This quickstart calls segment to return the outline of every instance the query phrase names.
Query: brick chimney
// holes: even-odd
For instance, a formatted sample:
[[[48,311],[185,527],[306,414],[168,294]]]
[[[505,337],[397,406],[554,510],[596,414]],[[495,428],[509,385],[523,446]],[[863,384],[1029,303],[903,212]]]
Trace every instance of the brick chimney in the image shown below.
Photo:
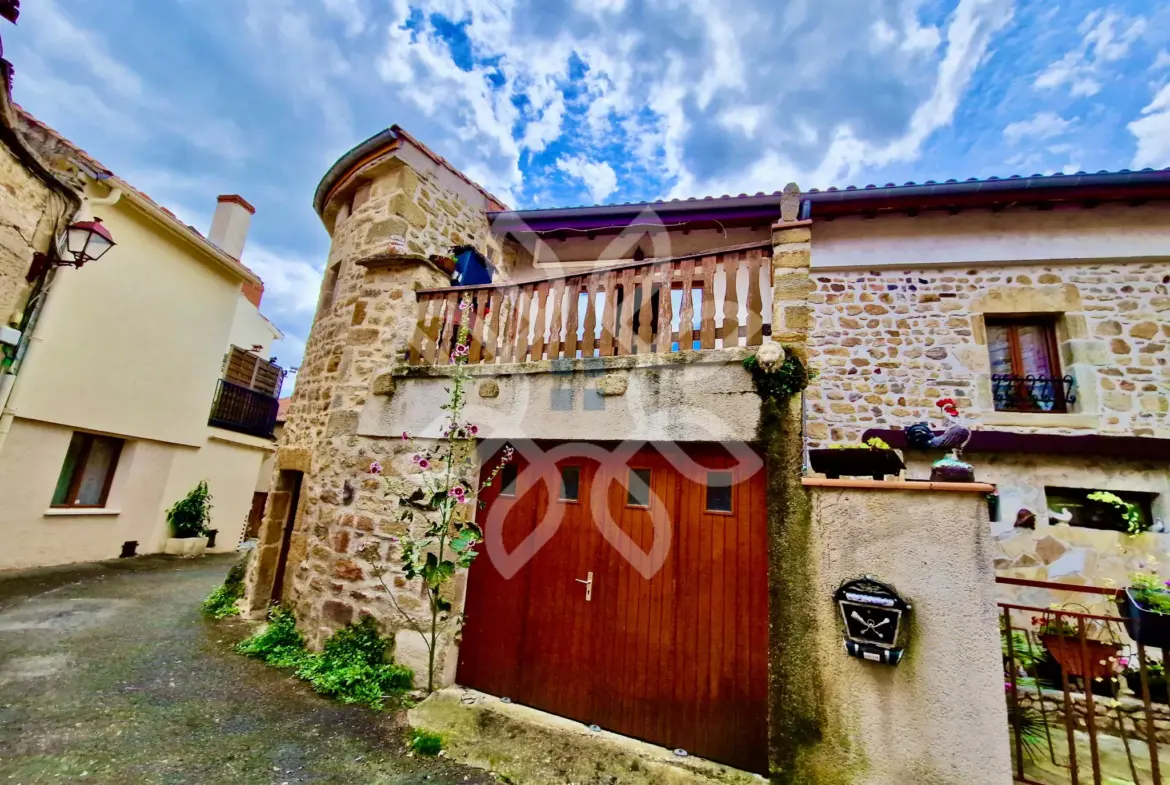
[[[217,200],[217,204],[208,238],[212,243],[234,258],[240,259],[255,208],[239,195],[220,195]]]

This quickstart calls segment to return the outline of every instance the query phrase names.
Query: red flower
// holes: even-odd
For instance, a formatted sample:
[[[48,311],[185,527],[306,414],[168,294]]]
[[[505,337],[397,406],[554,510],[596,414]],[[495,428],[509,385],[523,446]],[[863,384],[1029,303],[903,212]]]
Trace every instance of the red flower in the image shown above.
[[[943,411],[947,414],[953,417],[959,417],[959,411],[956,407],[952,406],[946,406]]]
[[[947,406],[954,407],[956,404],[954,400],[950,398],[943,398],[936,401],[936,406],[940,408],[947,407]]]

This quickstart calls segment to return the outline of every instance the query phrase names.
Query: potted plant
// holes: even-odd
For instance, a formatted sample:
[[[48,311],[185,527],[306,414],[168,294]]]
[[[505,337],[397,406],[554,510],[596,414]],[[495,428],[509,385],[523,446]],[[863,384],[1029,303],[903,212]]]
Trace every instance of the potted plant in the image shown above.
[[[1052,616],[1044,616],[1031,619],[1041,642],[1068,676],[1079,676],[1088,681],[1111,677],[1117,668],[1118,656],[1122,647],[1120,643],[1100,640],[1086,636],[1082,642],[1077,628],[1065,619]],[[1084,662],[1087,651],[1088,662]]]
[[[1154,573],[1130,573],[1130,585],[1117,598],[1120,615],[1125,618],[1127,631],[1131,638],[1143,645],[1158,648],[1170,648],[1170,581],[1164,581]]]
[[[1087,495],[1087,501],[1098,503],[1097,509],[1107,519],[1111,519],[1116,528],[1126,530],[1130,536],[1135,536],[1146,531],[1150,528],[1149,523],[1144,521],[1139,507],[1122,499],[1115,494],[1107,491],[1096,491]]]
[[[201,481],[187,496],[175,503],[166,513],[172,536],[165,542],[164,553],[188,557],[195,557],[203,554],[207,546],[208,540],[207,534],[212,500],[206,481]]]
[[[1148,685],[1152,702],[1164,704],[1170,703],[1170,695],[1164,665],[1156,660],[1147,660],[1146,664]],[[1127,664],[1124,676],[1130,690],[1139,700],[1142,696],[1141,674],[1140,667],[1122,658]]]
[[[835,444],[825,449],[816,449],[808,451],[812,470],[825,474],[828,479],[836,479],[842,476],[861,476],[881,480],[888,474],[898,474],[906,468],[901,458],[883,439],[874,437],[861,444]]]

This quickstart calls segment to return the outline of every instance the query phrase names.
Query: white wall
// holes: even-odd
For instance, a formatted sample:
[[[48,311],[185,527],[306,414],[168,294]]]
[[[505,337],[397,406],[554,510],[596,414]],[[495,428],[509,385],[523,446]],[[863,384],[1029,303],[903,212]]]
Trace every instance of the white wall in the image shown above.
[[[1139,207],[1104,205],[1092,210],[1069,206],[1046,211],[1018,207],[997,213],[986,210],[966,211],[953,216],[944,212],[925,213],[915,217],[899,214],[870,219],[854,217],[825,221],[813,219],[812,268],[930,265],[935,266],[1001,262],[1112,259],[1128,260],[1156,258],[1170,259],[1170,204],[1159,203]]]
[[[235,312],[232,323],[227,349],[233,346],[249,351],[253,345],[261,345],[260,356],[269,358],[272,343],[282,337],[282,333],[260,313],[260,310],[241,294],[237,299]]]

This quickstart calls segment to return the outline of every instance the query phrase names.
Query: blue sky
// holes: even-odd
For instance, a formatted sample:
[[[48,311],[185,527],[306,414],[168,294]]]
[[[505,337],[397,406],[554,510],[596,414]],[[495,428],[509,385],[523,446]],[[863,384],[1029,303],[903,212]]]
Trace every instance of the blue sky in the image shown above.
[[[392,123],[399,123],[514,207],[535,207],[777,190],[790,180],[811,187],[1045,172],[1170,166],[1170,6],[1145,0],[1042,2],[1031,0],[736,0],[436,0],[35,0],[24,4],[19,26],[4,31],[5,55],[16,65],[15,99],[124,178],[206,232],[218,193],[241,193],[258,208],[243,260],[267,281],[263,311],[289,336],[276,349],[283,364],[298,365],[312,317],[329,240],[311,208],[312,190],[331,163],[354,144]]]

